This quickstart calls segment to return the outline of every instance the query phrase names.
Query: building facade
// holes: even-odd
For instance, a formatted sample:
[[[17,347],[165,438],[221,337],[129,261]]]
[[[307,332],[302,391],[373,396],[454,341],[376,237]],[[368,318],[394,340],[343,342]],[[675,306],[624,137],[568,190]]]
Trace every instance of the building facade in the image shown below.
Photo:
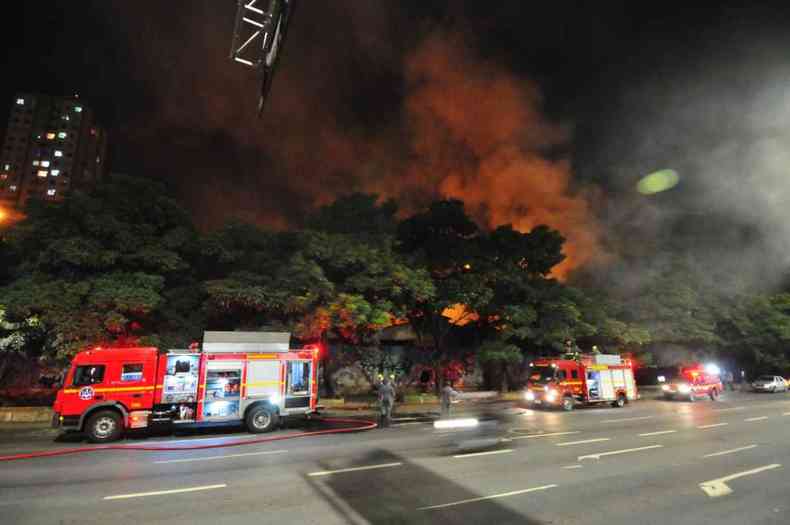
[[[0,158],[0,204],[21,209],[29,199],[39,199],[47,201],[59,201],[65,198],[71,190],[88,187],[103,179],[106,173],[107,132],[97,124],[94,112],[76,97],[56,97],[33,94],[18,94],[13,100]]]

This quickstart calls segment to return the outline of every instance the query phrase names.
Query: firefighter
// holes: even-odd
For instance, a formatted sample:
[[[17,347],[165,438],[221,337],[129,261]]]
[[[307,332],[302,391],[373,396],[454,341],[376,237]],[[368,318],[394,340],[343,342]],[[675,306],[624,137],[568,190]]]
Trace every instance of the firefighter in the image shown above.
[[[441,392],[441,417],[445,418],[450,416],[451,404],[459,397],[459,393],[452,388],[452,383],[447,383],[444,387]]]
[[[396,396],[395,390],[391,383],[389,378],[385,378],[378,388],[378,397],[380,412],[380,427],[384,428],[390,425],[392,415],[392,411]]]

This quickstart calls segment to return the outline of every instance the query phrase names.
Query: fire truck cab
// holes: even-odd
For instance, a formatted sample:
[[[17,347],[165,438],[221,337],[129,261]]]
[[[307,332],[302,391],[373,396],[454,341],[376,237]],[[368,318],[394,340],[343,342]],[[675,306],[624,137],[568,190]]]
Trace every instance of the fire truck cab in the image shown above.
[[[662,390],[664,398],[669,400],[674,399],[681,399],[693,402],[701,398],[709,398],[715,401],[723,390],[723,386],[720,376],[720,372],[717,366],[712,364],[704,365],[696,363],[691,365],[680,367],[678,376],[676,380],[662,386]]]
[[[90,441],[102,443],[120,439],[127,430],[164,426],[202,426],[243,423],[253,434],[275,429],[282,417],[305,416],[315,412],[317,403],[319,348],[314,346],[291,350],[289,333],[253,332],[205,332],[202,349],[163,351],[153,347],[133,348],[96,348],[79,352],[73,360],[54,404],[53,426],[66,430],[83,431]]]
[[[616,407],[622,407],[628,402],[638,398],[638,395],[631,362],[622,360],[619,355],[605,354],[572,354],[559,358],[545,358],[532,362],[525,398],[530,406],[538,406],[561,407],[568,412],[578,405],[609,403]]]

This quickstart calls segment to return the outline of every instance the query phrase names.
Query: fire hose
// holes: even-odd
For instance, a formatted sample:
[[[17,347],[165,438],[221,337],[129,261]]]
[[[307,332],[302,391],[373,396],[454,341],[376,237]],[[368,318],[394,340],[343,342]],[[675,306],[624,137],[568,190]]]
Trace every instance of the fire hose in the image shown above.
[[[264,443],[304,437],[365,431],[376,428],[377,424],[373,421],[333,418],[326,418],[318,420],[328,423],[347,424],[354,424],[354,427],[337,428],[266,437],[254,439],[236,440],[222,443],[180,446],[154,445],[104,445],[73,448],[0,456],[0,462],[28,459],[62,456],[85,453],[107,451],[132,451],[163,452],[201,450],[230,447]]]

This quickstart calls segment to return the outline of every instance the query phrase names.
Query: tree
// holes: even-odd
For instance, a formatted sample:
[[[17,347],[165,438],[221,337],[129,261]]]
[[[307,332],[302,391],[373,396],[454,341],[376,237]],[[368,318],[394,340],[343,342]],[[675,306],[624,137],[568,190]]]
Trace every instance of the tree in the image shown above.
[[[9,243],[18,263],[12,271],[12,280],[0,292],[8,319],[17,325],[35,319],[47,342],[39,349],[44,354],[65,359],[82,347],[94,344],[144,341],[160,332],[166,306],[164,293],[169,287],[186,285],[191,281],[190,264],[197,236],[185,211],[167,196],[162,186],[146,180],[118,176],[89,193],[76,192],[62,203],[32,203],[27,212],[27,218],[8,231]]]

